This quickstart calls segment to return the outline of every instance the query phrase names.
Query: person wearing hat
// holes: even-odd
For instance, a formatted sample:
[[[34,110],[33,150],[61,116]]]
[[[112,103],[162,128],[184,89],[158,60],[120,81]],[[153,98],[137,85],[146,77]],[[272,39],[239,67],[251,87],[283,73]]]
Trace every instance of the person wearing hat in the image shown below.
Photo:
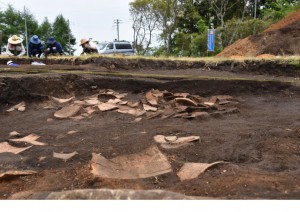
[[[23,56],[26,52],[26,51],[22,43],[23,41],[24,40],[16,35],[14,35],[8,39],[8,42],[5,54],[9,55],[10,56],[19,56],[17,57]]]
[[[61,44],[57,41],[56,41],[54,37],[50,37],[47,42],[47,46],[45,51],[45,55],[46,57],[50,54],[57,55],[55,54],[63,55],[63,48]]]
[[[30,41],[28,45],[28,49],[29,57],[33,57],[32,56],[36,57],[36,56],[40,57],[43,52],[44,47],[43,46],[41,41],[37,35],[33,35],[30,39]]]
[[[83,49],[83,53],[82,51],[81,55],[86,54],[94,54],[98,53],[97,47],[91,44],[90,41],[92,39],[86,40],[84,37],[82,40],[81,38],[81,42],[80,47],[81,45]]]

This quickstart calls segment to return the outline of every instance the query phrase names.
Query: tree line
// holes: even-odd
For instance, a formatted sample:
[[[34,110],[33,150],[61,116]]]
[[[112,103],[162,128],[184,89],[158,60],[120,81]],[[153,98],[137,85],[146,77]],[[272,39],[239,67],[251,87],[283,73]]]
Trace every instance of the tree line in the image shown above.
[[[26,35],[25,30],[25,20],[26,18],[28,40],[34,35],[38,35],[41,41],[45,42],[52,36],[63,45],[64,51],[69,53],[72,56],[75,50],[74,46],[76,42],[76,39],[73,35],[69,26],[68,20],[64,18],[62,14],[57,15],[53,23],[50,23],[47,17],[40,23],[36,20],[34,16],[31,12],[27,10],[23,11],[19,11],[15,9],[12,5],[8,5],[7,9],[0,11],[0,31],[2,31],[2,45],[6,45],[8,38],[14,34],[20,36],[25,39]],[[69,41],[69,35],[70,37],[70,44]]]
[[[216,54],[226,47],[239,39],[261,32],[290,12],[300,9],[299,0],[135,0],[129,4],[129,10],[133,21],[134,39],[134,43],[137,53],[141,55],[149,54],[160,55],[189,56],[205,56],[207,53],[207,29],[216,29],[216,51],[212,54]],[[158,42],[161,44],[157,47],[153,47],[153,43]]]

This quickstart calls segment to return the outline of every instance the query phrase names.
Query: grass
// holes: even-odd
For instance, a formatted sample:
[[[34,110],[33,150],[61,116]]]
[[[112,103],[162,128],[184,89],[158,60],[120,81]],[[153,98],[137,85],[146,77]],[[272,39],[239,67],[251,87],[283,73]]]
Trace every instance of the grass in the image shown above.
[[[134,56],[110,55],[102,55],[94,54],[96,55],[78,56],[51,56],[46,60],[70,60],[72,63],[76,60],[86,61],[87,60],[99,58],[117,59],[136,60],[143,59],[157,61],[167,61],[190,62],[190,63],[197,62],[202,62],[208,65],[213,64],[217,64],[229,61],[237,62],[238,63],[242,63],[254,61],[271,61],[281,63],[287,63],[293,65],[299,66],[300,62],[300,55],[292,56],[277,56],[273,58],[261,58],[251,57],[231,58],[209,57],[163,57],[141,56],[136,55]],[[33,58],[29,58],[24,56],[19,58],[0,55],[0,60],[7,59],[4,61],[13,60],[17,60],[21,58],[28,60],[33,60]],[[43,60],[42,58],[38,60]]]

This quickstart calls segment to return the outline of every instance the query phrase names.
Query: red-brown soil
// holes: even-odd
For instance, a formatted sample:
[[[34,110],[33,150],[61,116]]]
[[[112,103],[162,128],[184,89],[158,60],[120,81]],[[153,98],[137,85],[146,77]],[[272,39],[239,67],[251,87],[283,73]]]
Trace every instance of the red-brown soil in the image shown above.
[[[300,99],[299,78],[284,76],[285,70],[279,66],[275,69],[280,76],[267,74],[235,73],[234,68],[231,72],[202,69],[162,70],[130,70],[131,75],[123,76],[124,70],[109,70],[96,66],[73,66],[60,68],[66,72],[73,70],[76,74],[65,74],[27,69],[10,69],[3,72],[0,81],[0,142],[8,141],[10,132],[16,131],[25,136],[32,133],[42,136],[39,140],[49,145],[43,146],[35,146],[18,155],[0,154],[1,160],[0,170],[33,170],[38,173],[34,175],[2,179],[0,183],[0,199],[16,199],[45,198],[50,192],[67,190],[108,188],[113,189],[162,189],[192,196],[226,199],[300,199],[300,118]],[[55,119],[53,115],[60,107],[44,109],[48,104],[48,96],[66,98],[74,95],[79,99],[98,93],[102,89],[112,89],[121,93],[128,93],[127,99],[134,101],[144,98],[145,93],[153,88],[173,92],[184,92],[205,97],[213,95],[230,95],[239,101],[239,113],[214,116],[204,119],[182,119],[174,118],[162,119],[158,117],[151,119],[144,118],[141,122],[135,123],[132,116],[115,112],[97,112],[86,118],[78,121],[70,119],[62,120]],[[152,137],[158,134],[185,136],[196,135],[201,137],[201,141],[194,144],[176,149],[160,149],[167,157],[172,166],[172,173],[150,178],[134,180],[121,180],[100,178],[91,175],[90,162],[93,153],[99,153],[109,159],[124,155],[138,153],[155,144]],[[185,162],[211,163],[217,161],[225,161],[230,163],[216,165],[194,180],[181,182],[176,174]],[[53,157],[53,152],[62,152],[69,153],[76,151],[80,153],[66,162]],[[25,100],[27,107],[25,112],[5,112],[8,108]],[[88,74],[89,70],[105,72],[115,76]],[[59,66],[48,66],[48,70],[57,70]],[[147,77],[133,75],[136,74],[155,74]],[[78,132],[69,136],[67,133],[73,130]]]
[[[250,36],[244,39],[239,40],[233,44],[225,48],[222,52],[217,55],[217,57],[226,57],[228,58],[232,56],[254,57],[261,54],[280,55],[300,55],[300,10],[297,11],[292,13],[260,34]]]

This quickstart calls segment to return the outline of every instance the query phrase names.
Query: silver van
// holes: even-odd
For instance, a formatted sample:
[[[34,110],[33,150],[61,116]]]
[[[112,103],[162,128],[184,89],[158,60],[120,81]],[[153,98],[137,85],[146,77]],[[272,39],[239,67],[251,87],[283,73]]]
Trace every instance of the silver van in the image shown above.
[[[130,55],[134,55],[134,50],[130,42],[125,41],[121,41],[119,42],[115,41],[113,42],[106,42],[100,43],[96,46],[98,47],[98,52],[101,54],[117,54]]]

